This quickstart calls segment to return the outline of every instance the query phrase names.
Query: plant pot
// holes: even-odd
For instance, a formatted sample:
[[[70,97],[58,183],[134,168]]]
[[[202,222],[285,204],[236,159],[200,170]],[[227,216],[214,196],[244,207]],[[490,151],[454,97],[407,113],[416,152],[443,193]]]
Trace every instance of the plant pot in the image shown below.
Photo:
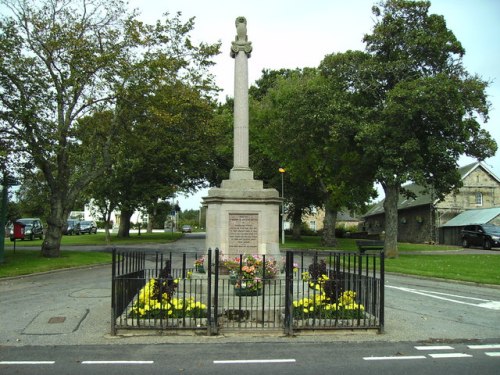
[[[199,273],[204,273],[206,272],[204,266],[202,265],[196,265],[195,267],[195,271]]]

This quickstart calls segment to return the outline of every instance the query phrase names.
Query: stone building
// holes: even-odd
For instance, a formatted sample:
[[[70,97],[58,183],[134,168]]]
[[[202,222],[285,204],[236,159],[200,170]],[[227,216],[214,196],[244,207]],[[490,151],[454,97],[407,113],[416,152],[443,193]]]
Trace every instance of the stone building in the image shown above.
[[[457,193],[450,193],[441,200],[436,199],[431,190],[415,184],[411,184],[403,187],[415,194],[415,198],[408,198],[400,196],[398,204],[398,241],[402,242],[423,243],[439,243],[439,229],[448,221],[464,211],[474,209],[496,207],[500,206],[500,179],[493,174],[483,163],[477,162],[459,168],[463,184]],[[381,234],[385,227],[385,214],[382,200],[373,207],[364,217],[364,229],[370,234]]]
[[[323,230],[324,224],[325,213],[323,209],[316,209],[309,214],[303,215],[302,221],[307,224],[308,228],[315,232]],[[336,226],[344,226],[350,228],[355,227],[357,228],[362,221],[358,218],[354,217],[349,213],[345,211],[338,211],[336,221]]]

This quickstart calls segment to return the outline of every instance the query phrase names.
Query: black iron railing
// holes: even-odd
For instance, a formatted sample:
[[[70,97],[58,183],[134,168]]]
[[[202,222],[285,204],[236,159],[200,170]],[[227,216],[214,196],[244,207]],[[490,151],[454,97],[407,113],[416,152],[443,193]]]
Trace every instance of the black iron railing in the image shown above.
[[[239,254],[225,255],[218,251],[209,249],[203,259],[192,253],[154,253],[113,251],[112,312],[112,334],[119,329],[194,330],[206,330],[208,335],[231,330],[278,330],[290,335],[297,331],[308,330],[351,329],[377,329],[382,332],[384,325],[384,253],[363,254],[338,251],[287,251],[283,258]]]

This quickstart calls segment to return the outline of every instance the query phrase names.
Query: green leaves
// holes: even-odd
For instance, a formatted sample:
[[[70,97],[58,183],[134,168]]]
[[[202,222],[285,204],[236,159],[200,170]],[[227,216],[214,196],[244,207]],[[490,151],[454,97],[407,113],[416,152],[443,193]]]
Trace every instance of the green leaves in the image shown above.
[[[166,16],[151,26],[136,20],[136,15],[127,11],[125,3],[119,0],[95,0],[82,2],[78,0],[30,2],[19,0],[0,0],[11,12],[0,20],[0,120],[1,140],[14,151],[24,152],[32,167],[42,171],[50,193],[51,211],[48,220],[48,240],[43,244],[58,251],[60,228],[75,200],[92,182],[111,180],[113,189],[98,189],[101,195],[113,191],[116,196],[125,197],[124,191],[135,192],[126,203],[124,198],[120,203],[129,207],[171,192],[173,183],[188,190],[199,184],[207,170],[192,167],[205,156],[202,145],[208,146],[211,141],[206,130],[212,107],[210,99],[217,90],[207,69],[212,63],[211,58],[219,52],[219,44],[191,44],[188,33],[194,28],[193,18],[184,23],[178,14],[173,17]],[[117,190],[116,180],[122,181],[123,192]],[[143,192],[143,199],[136,198]]]

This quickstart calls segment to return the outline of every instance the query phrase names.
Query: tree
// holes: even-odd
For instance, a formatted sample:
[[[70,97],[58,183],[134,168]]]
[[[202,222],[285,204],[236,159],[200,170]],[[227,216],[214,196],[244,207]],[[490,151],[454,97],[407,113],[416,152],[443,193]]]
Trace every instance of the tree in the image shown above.
[[[49,257],[58,257],[62,230],[71,206],[83,187],[100,173],[99,169],[78,157],[79,142],[74,136],[75,119],[92,110],[109,98],[109,81],[117,64],[123,57],[131,43],[125,42],[117,24],[126,13],[121,1],[47,1],[42,3],[27,1],[15,1],[1,0],[10,10],[12,15],[2,17],[0,24],[0,48],[2,55],[0,63],[0,81],[2,86],[1,107],[1,133],[15,144],[15,151],[24,155],[30,169],[38,168],[42,171],[49,191],[50,213],[47,218],[48,228],[42,247],[42,255]]]
[[[263,149],[267,151],[272,159],[281,161],[286,168],[291,182],[306,188],[307,192],[302,191],[302,195],[309,195],[310,206],[321,203],[325,210],[325,229],[323,233],[324,245],[335,246],[335,228],[337,211],[345,207],[353,208],[366,200],[372,192],[370,172],[364,166],[360,149],[355,141],[356,130],[358,126],[359,113],[352,104],[351,93],[331,79],[322,74],[319,69],[307,68],[299,72],[295,72],[289,77],[280,77],[263,98],[262,105],[261,125],[263,129]],[[295,205],[303,210],[306,206],[305,201]]]
[[[98,189],[94,189],[92,195],[100,197],[104,201],[115,201],[121,212],[118,237],[128,237],[130,228],[130,217],[136,209],[143,208],[152,216],[160,200],[165,200],[178,190],[189,191],[204,183],[210,169],[209,154],[213,148],[213,132],[209,121],[213,111],[213,107],[210,101],[200,96],[200,88],[195,89],[181,82],[168,83],[158,86],[149,81],[131,85],[127,91],[122,93],[120,99],[128,104],[117,117],[122,126],[119,137],[120,141],[114,148],[116,152],[110,173],[102,180]],[[136,69],[141,80],[147,73]],[[160,74],[154,74],[155,79],[161,79]]]
[[[219,48],[203,44],[195,47],[186,35],[193,27],[193,19],[184,24],[179,19],[179,14],[170,20],[166,14],[164,22],[159,21],[154,25],[147,25],[135,20],[135,14],[130,14],[121,0],[48,0],[41,2],[18,0],[0,0],[11,11],[11,15],[2,17],[0,24],[0,73],[1,95],[0,132],[29,163],[31,169],[37,168],[42,171],[49,190],[50,213],[47,218],[48,228],[46,238],[42,246],[42,255],[56,258],[59,254],[62,229],[74,201],[89,184],[107,171],[110,163],[109,147],[120,126],[118,119],[126,104],[116,99],[127,86],[141,56],[153,56],[164,63],[158,66],[159,70],[170,67],[170,78],[202,85],[208,85],[212,80],[204,73],[211,63],[210,58]],[[81,118],[109,108],[113,108],[112,130],[105,134],[101,156],[97,158],[95,153],[81,152],[84,147],[76,135],[76,125]]]
[[[372,33],[364,37],[367,52],[371,57],[360,67],[358,79],[364,83],[357,88],[373,103],[370,119],[361,130],[358,137],[362,141],[367,155],[376,162],[376,179],[383,187],[385,194],[385,256],[397,257],[397,204],[399,195],[405,192],[401,185],[410,180],[422,185],[432,187],[438,198],[460,186],[460,177],[457,170],[457,160],[462,153],[482,160],[495,154],[497,146],[491,135],[481,128],[478,117],[486,121],[489,107],[485,92],[487,84],[477,76],[470,75],[463,67],[462,58],[465,52],[461,44],[447,27],[444,18],[438,15],[428,14],[430,1],[387,0],[380,6],[372,7],[377,20]]]

